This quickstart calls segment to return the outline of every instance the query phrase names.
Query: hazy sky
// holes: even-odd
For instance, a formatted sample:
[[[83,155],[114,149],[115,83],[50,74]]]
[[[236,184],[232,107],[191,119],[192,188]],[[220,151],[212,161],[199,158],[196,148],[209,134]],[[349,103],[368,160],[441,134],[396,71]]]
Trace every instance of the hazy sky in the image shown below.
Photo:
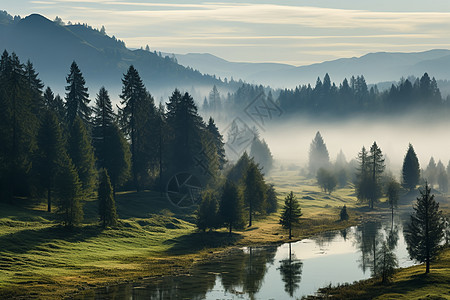
[[[25,16],[32,13],[39,13],[51,19],[58,15],[65,21],[88,23],[94,27],[105,26],[108,34],[113,35],[125,41],[128,47],[139,47],[148,44],[152,50],[174,53],[209,52],[231,61],[280,62],[301,65],[344,57],[360,56],[369,52],[388,51],[412,52],[438,48],[450,48],[450,0],[379,0],[375,1],[347,0],[288,0],[270,1],[266,0],[238,2],[214,1],[151,1],[137,0],[133,1],[115,0],[1,0],[0,9],[7,10],[10,14]]]

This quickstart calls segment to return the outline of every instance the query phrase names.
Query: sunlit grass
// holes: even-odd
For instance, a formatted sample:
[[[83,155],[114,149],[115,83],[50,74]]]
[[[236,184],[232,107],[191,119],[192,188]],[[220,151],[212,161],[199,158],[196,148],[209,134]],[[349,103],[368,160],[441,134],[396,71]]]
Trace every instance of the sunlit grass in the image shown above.
[[[358,203],[354,195],[354,190],[351,186],[334,191],[331,195],[323,192],[317,187],[314,179],[308,179],[302,176],[296,171],[283,171],[277,170],[269,174],[267,181],[274,183],[277,191],[279,208],[278,212],[268,216],[257,215],[252,227],[234,231],[233,236],[228,234],[225,228],[212,232],[201,233],[196,230],[194,209],[179,209],[170,204],[165,194],[150,191],[140,192],[125,192],[117,194],[117,208],[120,221],[118,227],[102,230],[98,225],[97,209],[98,204],[93,198],[84,202],[85,225],[69,230],[59,226],[54,213],[47,213],[45,203],[22,199],[20,204],[14,206],[0,203],[0,298],[10,298],[16,295],[31,297],[54,299],[88,287],[151,276],[184,272],[195,262],[232,246],[278,243],[287,241],[287,232],[279,224],[279,218],[285,195],[292,190],[298,198],[303,214],[300,224],[293,231],[295,241],[322,231],[340,229],[356,224],[365,209],[365,205]],[[349,208],[350,220],[345,222],[339,222],[339,211],[344,204]]]

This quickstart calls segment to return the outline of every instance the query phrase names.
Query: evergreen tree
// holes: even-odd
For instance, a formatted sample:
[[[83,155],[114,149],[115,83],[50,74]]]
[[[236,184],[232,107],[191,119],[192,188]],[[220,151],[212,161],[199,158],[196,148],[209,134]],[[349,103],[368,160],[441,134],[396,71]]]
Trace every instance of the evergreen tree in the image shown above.
[[[29,173],[31,169],[32,154],[35,147],[35,138],[37,134],[38,124],[38,120],[36,116],[37,108],[33,103],[34,99],[33,95],[40,92],[34,90],[29,86],[23,65],[15,53],[10,54],[5,50],[0,59],[0,159],[2,174],[0,180],[0,191],[3,195],[3,199],[13,200],[14,196],[18,195],[25,196],[29,194]]]
[[[167,124],[169,128],[171,137],[169,144],[173,172],[178,172],[182,170],[194,170],[196,162],[194,158],[200,154],[202,150],[202,138],[205,127],[202,118],[198,115],[197,108],[191,96],[187,92],[183,95],[177,90],[175,90],[167,103]],[[209,163],[208,154],[204,159],[205,169],[209,169]]]
[[[431,187],[433,187],[433,185],[437,183],[437,167],[435,161],[433,157],[431,157],[428,165],[426,170],[425,171],[425,179],[427,180]]]
[[[234,166],[232,166],[227,175],[227,179],[238,185],[242,181],[246,171],[251,162],[254,160],[250,158],[246,151],[244,151],[244,152],[237,162],[236,162]]]
[[[78,173],[78,177],[82,185],[83,190],[88,194],[93,192],[96,182],[96,173],[94,152],[89,135],[88,134],[85,126],[82,120],[79,116],[76,116],[70,129],[70,134],[68,142],[68,153]]]
[[[340,219],[341,221],[345,221],[349,219],[349,216],[347,210],[346,205],[344,205],[341,210],[340,213]]]
[[[243,215],[243,205],[242,198],[240,194],[236,185],[231,181],[227,180],[223,188],[223,191],[220,200],[219,211],[219,215],[221,220],[229,229],[229,233],[232,234],[232,228],[241,228],[244,222]]]
[[[146,185],[148,186],[154,178],[158,168],[159,162],[159,146],[158,144],[160,136],[158,129],[159,117],[157,109],[154,103],[153,97],[148,93],[146,93],[146,97],[137,104],[138,109],[136,113],[136,117],[135,148],[134,147],[135,155],[134,161],[135,167],[135,173],[137,177],[138,189],[140,189]]]
[[[381,276],[382,282],[384,284],[389,282],[398,266],[398,262],[396,257],[386,241],[384,241],[381,246],[380,250],[377,253],[376,261],[377,261],[376,275]]]
[[[283,228],[288,229],[289,229],[289,239],[291,239],[292,235],[292,226],[295,224],[299,224],[300,218],[302,216],[301,209],[295,195],[294,195],[292,191],[285,197],[285,202],[279,223],[281,224]]]
[[[391,209],[392,225],[393,223],[394,214],[394,210],[398,205],[399,195],[400,185],[395,179],[391,179],[388,184],[386,195],[388,199],[388,204]]]
[[[249,212],[249,227],[253,226],[252,225],[252,217],[255,212],[264,212],[266,205],[266,186],[264,181],[264,177],[260,170],[258,165],[252,161],[251,161],[245,173],[244,182],[244,196],[245,204],[248,208]]]
[[[375,141],[370,149],[370,153],[368,157],[369,169],[370,174],[371,178],[371,186],[369,196],[369,206],[372,210],[374,207],[374,203],[378,201],[378,200],[381,195],[381,176],[384,171],[385,167],[385,161],[381,149],[377,145]]]
[[[116,124],[112,124],[108,129],[106,133],[106,149],[109,150],[105,152],[104,163],[104,167],[108,172],[113,189],[114,200],[115,198],[116,188],[126,182],[130,176],[131,162],[131,158],[130,147],[124,136],[123,132],[119,128]]]
[[[137,136],[136,132],[138,125],[136,121],[137,114],[138,114],[141,102],[145,101],[147,94],[146,90],[137,70],[136,70],[132,64],[122,80],[123,85],[120,97],[123,100],[120,102],[123,107],[120,112],[122,128],[127,136],[129,136],[131,140],[132,168],[133,181],[136,189],[139,189],[138,178],[138,165],[136,161],[137,140]]]
[[[410,143],[403,162],[402,173],[402,183],[405,188],[411,190],[415,188],[419,182],[420,174],[420,168],[418,159],[413,147]]]
[[[439,248],[439,244],[442,240],[444,233],[444,223],[442,215],[442,211],[439,211],[439,203],[435,202],[434,195],[431,195],[431,189],[427,183],[425,183],[424,190],[420,190],[420,197],[417,198],[417,203],[413,206],[414,210],[411,216],[411,219],[404,232],[408,252],[411,258],[421,263],[426,262],[426,273],[430,273],[430,264],[437,256]]]
[[[204,231],[209,228],[212,229],[220,227],[220,223],[218,221],[218,201],[216,193],[213,191],[208,191],[203,194],[202,201],[197,212],[196,224],[198,229]]]
[[[66,79],[67,84],[66,88],[66,100],[65,104],[67,111],[67,120],[70,127],[78,115],[84,123],[88,124],[90,119],[91,111],[90,107],[88,105],[90,101],[88,98],[89,96],[87,87],[85,87],[86,82],[78,66],[75,61],[73,61],[70,68],[70,71]]]
[[[61,171],[62,165],[68,160],[61,129],[57,118],[54,112],[47,110],[42,118],[40,128],[38,132],[37,143],[38,146],[35,163],[34,167],[40,182],[47,191],[47,208],[48,212],[51,212],[52,200],[52,192],[54,191],[57,177]]]
[[[105,168],[105,158],[107,154],[111,149],[107,148],[107,138],[108,140],[107,134],[109,129],[113,124],[115,119],[115,115],[112,108],[112,104],[110,98],[106,89],[102,87],[97,95],[95,106],[93,109],[94,116],[93,117],[93,129],[92,136],[93,144],[100,168]]]
[[[319,131],[318,131],[310,146],[309,155],[309,171],[311,176],[315,176],[320,168],[327,168],[330,164],[328,151],[323,139]]]
[[[439,190],[444,193],[446,193],[448,192],[448,188],[449,180],[447,174],[444,170],[440,170],[437,177],[437,181],[439,186]]]
[[[268,172],[272,169],[273,163],[273,158],[270,150],[265,140],[260,140],[256,135],[252,142],[250,150],[250,157],[252,157],[256,163],[257,163],[267,172]]]
[[[83,193],[81,183],[78,178],[77,172],[69,157],[64,164],[60,174],[57,179],[57,193],[59,200],[58,212],[61,215],[62,223],[66,226],[70,227],[79,224],[83,218],[83,212],[81,202]]]
[[[372,184],[371,176],[370,175],[369,169],[368,152],[363,145],[361,152],[358,153],[358,160],[359,166],[357,172],[357,181],[355,186],[357,197],[359,201],[367,201],[370,199],[370,195]]]
[[[294,292],[299,286],[301,279],[303,263],[298,259],[295,258],[295,254],[292,253],[291,247],[291,243],[289,243],[289,255],[288,259],[281,260],[279,269],[282,280],[285,284],[285,290],[290,296],[292,299],[294,296]]]
[[[268,214],[276,212],[278,208],[278,203],[277,194],[276,192],[273,184],[269,184],[267,185],[266,196],[266,200],[267,204],[266,211]]]
[[[224,145],[223,138],[214,122],[213,118],[211,117],[210,117],[208,122],[207,129],[212,135],[214,144],[216,148],[218,158],[219,162],[219,169],[222,170],[224,166],[227,161],[226,159]]]
[[[35,114],[39,114],[40,110],[43,108],[44,104],[42,96],[42,90],[44,86],[38,76],[39,75],[34,68],[34,66],[29,59],[24,66],[24,73],[26,81],[27,88],[29,89],[30,93],[32,109]]]
[[[115,226],[117,223],[117,217],[115,201],[113,194],[113,190],[108,173],[106,169],[102,169],[100,172],[100,177],[98,189],[99,212],[100,220],[103,228],[110,226]]]

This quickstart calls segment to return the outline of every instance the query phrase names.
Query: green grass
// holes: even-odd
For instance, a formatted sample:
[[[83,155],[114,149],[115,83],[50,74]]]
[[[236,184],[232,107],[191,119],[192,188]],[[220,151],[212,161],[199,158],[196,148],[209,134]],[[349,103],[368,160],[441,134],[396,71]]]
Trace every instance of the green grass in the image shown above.
[[[46,213],[46,203],[22,199],[16,205],[0,204],[0,299],[18,297],[46,299],[61,298],[82,289],[151,276],[185,272],[197,261],[219,253],[230,246],[234,246],[277,243],[287,241],[287,232],[278,223],[280,211],[269,216],[256,216],[253,227],[236,231],[230,237],[225,228],[214,232],[201,233],[196,231],[194,211],[174,208],[164,194],[146,191],[144,192],[124,192],[117,195],[117,208],[120,221],[117,227],[103,230],[98,226],[97,202],[90,200],[84,203],[85,222],[83,226],[69,230],[60,226],[53,213]],[[280,208],[286,194],[292,189],[297,196],[303,213],[301,224],[292,231],[296,240],[327,230],[341,229],[355,224],[366,211],[363,205],[358,204],[352,188],[339,189],[330,195],[322,192],[315,184],[314,180],[309,180],[299,175],[297,171],[274,171],[267,181],[273,182],[279,194],[278,199]],[[338,222],[339,209],[345,204],[349,208],[350,220],[345,222]]]
[[[381,284],[380,279],[376,278],[362,281],[353,284],[334,287],[329,287],[321,289],[322,297],[326,296],[335,299],[377,299],[381,300],[394,299],[450,299],[450,248],[447,247],[441,254],[436,262],[431,264],[431,270],[429,274],[425,274],[425,265],[420,265],[397,270],[391,283],[385,285]],[[309,299],[315,299],[315,297],[309,297]]]

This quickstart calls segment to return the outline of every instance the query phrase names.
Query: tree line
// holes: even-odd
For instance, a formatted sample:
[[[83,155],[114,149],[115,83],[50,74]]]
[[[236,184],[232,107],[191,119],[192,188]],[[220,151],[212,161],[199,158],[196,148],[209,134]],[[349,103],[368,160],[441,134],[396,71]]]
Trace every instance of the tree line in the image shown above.
[[[90,105],[89,93],[83,75],[76,62],[72,62],[67,78],[66,94],[63,98],[53,93],[50,87],[45,88],[31,62],[23,64],[14,53],[10,54],[5,50],[0,59],[0,154],[0,187],[1,199],[11,203],[19,202],[21,197],[46,197],[48,212],[53,211],[53,205],[64,224],[71,226],[80,222],[82,218],[82,200],[91,197],[99,197],[100,218],[104,225],[114,224],[116,219],[114,205],[115,191],[120,188],[140,190],[149,189],[163,190],[166,179],[177,172],[188,171],[198,174],[205,185],[216,180],[226,161],[222,138],[212,118],[207,123],[198,115],[197,108],[191,95],[175,90],[165,105],[156,106],[153,97],[144,86],[137,70],[131,65],[123,77],[121,99],[116,113],[107,90],[103,86],[97,94],[94,105]]]

